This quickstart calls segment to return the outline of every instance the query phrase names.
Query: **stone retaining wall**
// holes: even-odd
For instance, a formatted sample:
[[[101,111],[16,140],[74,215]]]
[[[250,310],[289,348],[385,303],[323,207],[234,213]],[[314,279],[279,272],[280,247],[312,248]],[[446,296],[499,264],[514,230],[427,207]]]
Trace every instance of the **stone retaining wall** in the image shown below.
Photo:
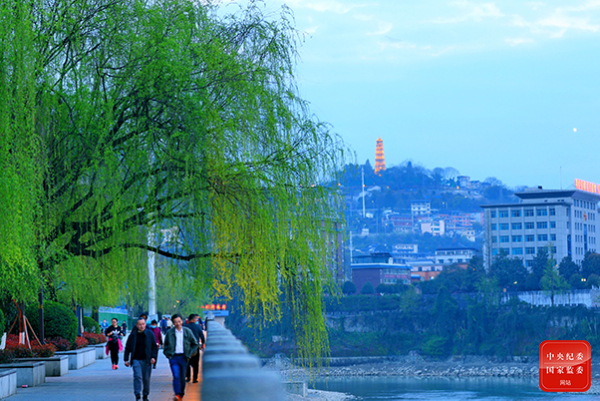
[[[64,355],[68,356],[69,362],[69,370],[77,370],[89,365],[95,362],[96,358],[96,347],[83,347],[85,348],[70,351],[66,351],[56,352],[56,355],[60,356]]]
[[[17,390],[17,373],[16,369],[0,369],[0,399],[3,399],[15,394],[16,394]]]

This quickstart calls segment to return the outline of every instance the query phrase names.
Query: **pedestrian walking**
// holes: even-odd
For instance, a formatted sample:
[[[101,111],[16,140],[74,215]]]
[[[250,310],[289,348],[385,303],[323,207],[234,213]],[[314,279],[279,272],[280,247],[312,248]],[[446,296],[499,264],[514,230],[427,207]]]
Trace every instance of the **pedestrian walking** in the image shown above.
[[[166,334],[164,340],[164,356],[169,359],[170,366],[173,376],[174,401],[179,401],[183,398],[186,384],[185,379],[185,374],[188,362],[191,357],[198,352],[198,342],[190,329],[183,326],[183,318],[178,314],[173,314],[172,319],[173,326]]]
[[[152,331],[146,327],[146,321],[142,318],[138,318],[136,325],[136,330],[132,330],[126,343],[124,359],[125,361],[125,366],[131,366],[133,369],[133,384],[136,400],[138,400],[143,396],[142,400],[147,400],[150,392],[150,382],[152,366],[156,361],[158,354],[158,349],[154,335]]]
[[[163,343],[161,330],[160,329],[157,325],[157,321],[153,320],[151,323],[151,328],[150,328],[154,335],[157,346],[159,348],[161,347]],[[153,368],[156,369],[156,360],[153,365]]]
[[[167,325],[167,320],[166,316],[163,316],[160,322],[160,327],[163,335],[165,334],[168,328]]]
[[[110,352],[111,359],[112,365],[112,369],[114,370],[118,369],[119,353],[122,348],[122,344],[121,339],[123,336],[122,328],[118,325],[118,321],[115,317],[111,319],[112,325],[105,330],[105,334],[108,339],[107,347]]]
[[[167,328],[168,330],[173,327],[173,325],[171,317],[168,317],[167,320]]]
[[[109,325],[106,319],[104,319],[100,324],[101,329],[103,333],[104,333],[109,326]]]
[[[188,318],[188,323],[183,325],[191,330],[200,348],[198,352],[190,358],[186,371],[186,376],[185,381],[188,382],[191,380],[191,370],[193,370],[193,383],[198,383],[199,364],[200,358],[200,349],[204,349],[205,338],[203,332],[201,323],[199,321],[199,315],[195,314],[190,314]]]

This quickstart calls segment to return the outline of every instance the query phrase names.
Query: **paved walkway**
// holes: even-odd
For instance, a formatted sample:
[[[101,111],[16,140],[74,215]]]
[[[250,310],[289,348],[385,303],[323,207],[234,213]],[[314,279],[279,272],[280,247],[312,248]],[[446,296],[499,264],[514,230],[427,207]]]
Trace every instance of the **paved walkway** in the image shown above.
[[[119,370],[112,370],[110,359],[97,360],[93,364],[79,370],[70,370],[67,375],[60,377],[46,377],[46,383],[39,386],[27,388],[19,388],[17,394],[6,399],[8,401],[107,401],[136,400],[133,391],[133,374],[131,369],[124,366],[121,353]],[[160,350],[157,366],[152,372],[151,379],[151,390],[148,400],[157,401],[169,401],[173,400],[172,383],[172,377],[168,362]],[[200,383],[196,384],[187,383],[185,400],[200,400]]]

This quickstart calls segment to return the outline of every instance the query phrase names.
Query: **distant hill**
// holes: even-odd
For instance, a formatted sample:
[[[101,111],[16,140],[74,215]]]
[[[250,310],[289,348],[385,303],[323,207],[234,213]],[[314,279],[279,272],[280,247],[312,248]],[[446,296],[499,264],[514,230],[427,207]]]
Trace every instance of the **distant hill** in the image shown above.
[[[455,211],[464,212],[481,212],[480,205],[485,204],[514,202],[518,201],[513,191],[505,186],[500,180],[490,177],[482,182],[470,180],[468,176],[464,176],[452,167],[428,169],[409,161],[376,174],[368,160],[364,165],[350,164],[346,166],[342,181],[350,209],[362,209],[362,200],[359,196],[362,190],[362,182],[361,171],[364,170],[364,179],[366,188],[378,187],[381,189],[369,192],[367,209],[389,209],[399,212],[410,210],[410,203],[414,200],[430,200],[431,208],[443,213],[447,213]]]

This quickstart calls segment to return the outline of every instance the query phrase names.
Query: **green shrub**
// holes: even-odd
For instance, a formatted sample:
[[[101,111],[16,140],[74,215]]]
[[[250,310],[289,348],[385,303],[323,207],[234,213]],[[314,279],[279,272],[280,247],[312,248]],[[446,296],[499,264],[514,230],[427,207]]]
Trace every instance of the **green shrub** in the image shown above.
[[[2,333],[6,331],[6,325],[5,316],[2,310],[0,308],[0,338],[2,335]]]
[[[15,358],[14,353],[14,351],[10,349],[3,349],[5,350],[0,350],[0,364],[4,364],[13,363]]]
[[[101,333],[101,329],[99,324],[93,318],[89,317],[85,316],[87,317],[83,317],[83,323],[84,331],[90,333],[100,334]]]
[[[343,286],[342,292],[346,295],[352,295],[356,293],[356,287],[354,283],[350,281],[346,281]]]
[[[361,290],[361,294],[366,295],[370,295],[375,293],[375,291],[372,283],[368,282],[366,282],[363,286]]]
[[[427,355],[434,357],[441,357],[446,355],[449,353],[446,346],[447,344],[447,339],[443,337],[439,336],[431,336],[422,346],[422,352]]]
[[[49,301],[44,301],[44,332],[46,338],[54,338],[58,337],[63,338],[74,344],[77,336],[78,327],[77,318],[71,309],[57,302]],[[38,319],[32,319],[33,316],[37,316],[37,304],[29,306],[26,311],[28,317],[30,315],[30,322],[33,328],[39,336],[39,330]]]

